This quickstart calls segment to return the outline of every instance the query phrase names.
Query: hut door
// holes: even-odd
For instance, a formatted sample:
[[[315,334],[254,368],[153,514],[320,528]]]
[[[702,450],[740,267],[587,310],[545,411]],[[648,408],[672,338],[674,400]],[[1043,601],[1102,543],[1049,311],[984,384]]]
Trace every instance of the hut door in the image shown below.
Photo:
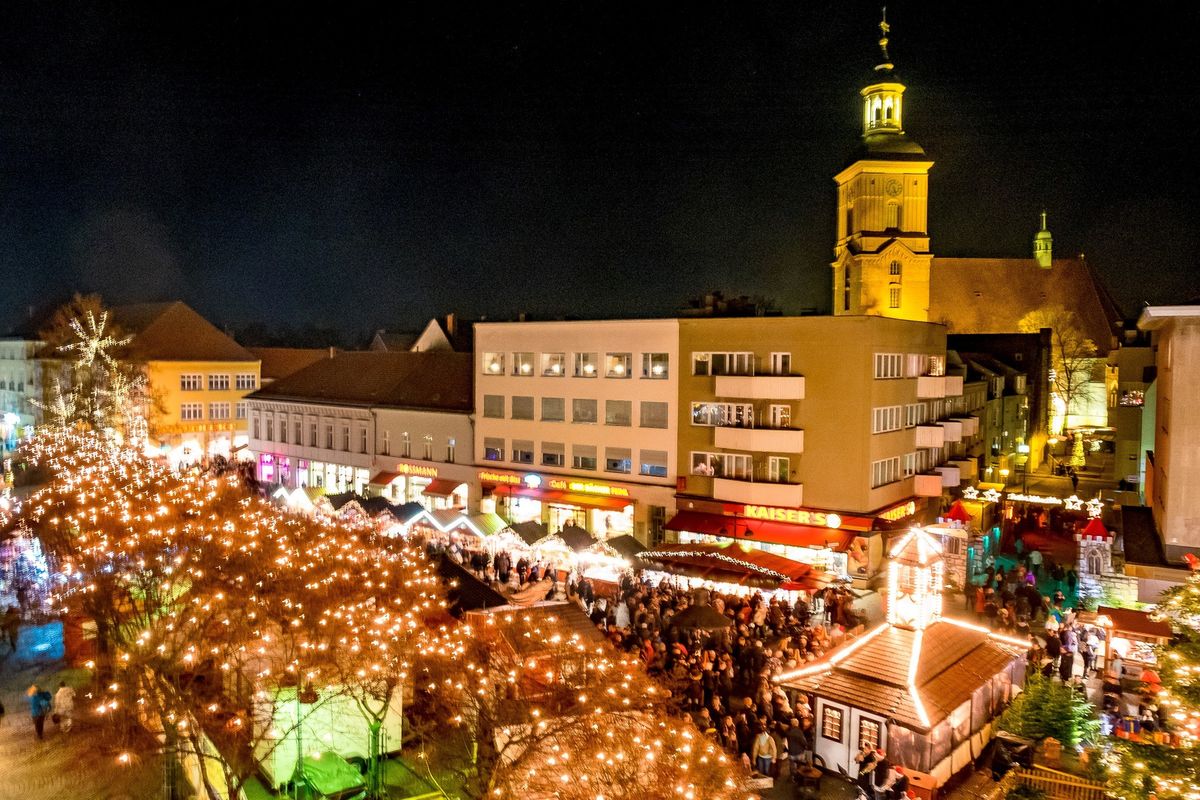
[[[883,719],[856,709],[850,709],[849,722],[847,729],[847,739],[850,746],[849,751],[850,757],[848,771],[852,777],[857,777],[857,765],[853,759],[853,755],[857,753],[861,745],[865,742],[873,748],[886,748],[886,727]]]

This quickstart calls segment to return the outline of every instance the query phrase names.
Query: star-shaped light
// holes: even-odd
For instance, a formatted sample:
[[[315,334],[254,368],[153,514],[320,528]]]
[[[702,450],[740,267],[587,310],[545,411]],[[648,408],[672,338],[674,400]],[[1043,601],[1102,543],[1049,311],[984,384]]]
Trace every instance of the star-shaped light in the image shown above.
[[[971,500],[978,500],[980,493],[978,487],[971,486],[963,490],[962,495],[964,499]]]

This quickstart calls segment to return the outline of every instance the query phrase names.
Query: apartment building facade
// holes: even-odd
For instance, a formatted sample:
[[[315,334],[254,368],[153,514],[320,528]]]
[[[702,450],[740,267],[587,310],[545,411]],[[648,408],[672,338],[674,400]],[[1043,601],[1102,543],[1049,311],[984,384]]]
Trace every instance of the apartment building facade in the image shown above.
[[[839,317],[680,319],[678,513],[667,526],[683,541],[714,542],[737,540],[853,578],[865,580],[878,571],[883,559],[881,530],[919,519],[927,510],[927,498],[939,498],[930,508],[936,512],[944,488],[959,486],[961,470],[949,461],[961,451],[963,437],[978,435],[978,419],[964,413],[961,376],[946,375],[946,329],[941,325],[871,316]]]
[[[485,511],[494,511],[511,522],[537,521],[554,531],[576,524],[600,539],[627,533],[648,544],[658,541],[674,501],[677,467],[679,352],[679,322],[673,319],[480,323],[475,325],[475,450]]]
[[[258,479],[264,484],[318,489],[330,494],[352,491],[360,495],[379,494],[395,503],[418,502],[430,509],[465,508],[478,501],[471,428],[471,355],[448,352],[367,352],[337,352],[265,387],[247,398],[251,447]]]

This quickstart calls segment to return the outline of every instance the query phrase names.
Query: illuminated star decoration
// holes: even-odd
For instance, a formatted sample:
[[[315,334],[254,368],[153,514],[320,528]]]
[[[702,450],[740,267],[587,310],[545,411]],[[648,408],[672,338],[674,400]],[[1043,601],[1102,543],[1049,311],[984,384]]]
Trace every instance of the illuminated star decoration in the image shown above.
[[[52,398],[48,403],[35,399],[31,399],[31,404],[50,415],[53,427],[64,428],[71,424],[76,412],[78,401],[77,395],[72,391],[65,392],[60,381],[56,378],[53,382],[53,393]]]
[[[78,339],[59,348],[65,352],[75,351],[79,354],[75,362],[76,368],[85,368],[93,366],[98,360],[108,369],[115,369],[118,365],[111,352],[130,343],[131,337],[120,339],[111,336],[106,332],[108,321],[108,312],[102,312],[98,321],[90,310],[86,315],[86,326],[78,319],[71,319],[70,328]]]
[[[997,490],[990,488],[983,492],[983,498],[988,502],[994,503],[1000,501],[1001,493]]]
[[[963,490],[962,495],[964,499],[971,500],[978,500],[980,493],[977,487],[971,486]]]
[[[1073,510],[1077,511],[1082,509],[1083,505],[1083,501],[1075,494],[1064,500],[1064,506],[1066,510]]]
[[[1096,518],[1102,515],[1103,503],[1098,496],[1093,498],[1086,503],[1089,518]]]

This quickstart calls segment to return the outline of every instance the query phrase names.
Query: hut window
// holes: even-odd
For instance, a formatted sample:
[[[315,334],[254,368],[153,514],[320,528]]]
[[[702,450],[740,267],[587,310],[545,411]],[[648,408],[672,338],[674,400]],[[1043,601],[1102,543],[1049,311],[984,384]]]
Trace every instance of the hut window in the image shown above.
[[[827,706],[824,709],[822,719],[822,734],[825,738],[836,741],[842,741],[842,727],[843,713],[841,709],[833,707]]]
[[[864,745],[868,746],[873,749],[878,748],[880,739],[880,727],[879,723],[873,720],[862,718],[859,724],[859,736],[858,741],[860,748]]]

